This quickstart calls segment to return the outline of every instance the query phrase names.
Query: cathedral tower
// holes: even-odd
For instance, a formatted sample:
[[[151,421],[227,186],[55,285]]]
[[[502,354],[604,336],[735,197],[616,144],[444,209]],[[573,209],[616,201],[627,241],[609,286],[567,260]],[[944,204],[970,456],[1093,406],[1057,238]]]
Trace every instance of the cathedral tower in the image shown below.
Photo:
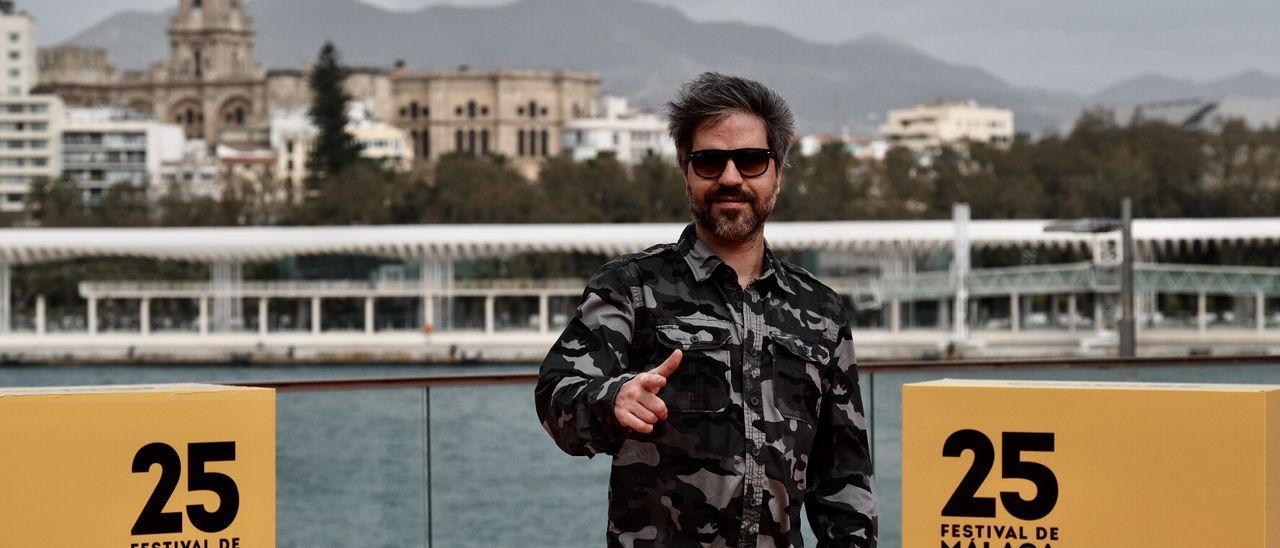
[[[253,54],[255,35],[252,20],[245,11],[244,0],[180,0],[179,6],[169,25],[170,59],[158,74],[152,74],[153,98],[157,104],[157,113],[163,118],[183,126],[188,137],[214,142],[245,139],[247,129],[266,122],[265,70]]]

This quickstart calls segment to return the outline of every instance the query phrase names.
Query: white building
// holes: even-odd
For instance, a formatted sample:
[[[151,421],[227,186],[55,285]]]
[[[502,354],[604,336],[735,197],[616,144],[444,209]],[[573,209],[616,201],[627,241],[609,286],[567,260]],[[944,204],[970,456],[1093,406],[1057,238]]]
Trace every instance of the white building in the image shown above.
[[[35,37],[36,28],[33,19],[24,12],[15,12],[12,2],[0,2],[0,95],[8,97],[26,96],[37,81],[37,49]]]
[[[808,134],[800,137],[797,144],[800,154],[804,156],[812,156],[821,150],[823,146],[832,143],[840,143],[847,152],[856,158],[862,160],[883,160],[891,146],[887,141],[880,139],[875,140],[853,137],[847,134],[838,136],[834,135]]]
[[[206,142],[202,140],[188,140],[184,148],[181,158],[162,160],[160,170],[160,186],[153,197],[158,197],[172,189],[188,197],[199,196],[215,198],[221,196],[222,190],[219,182],[218,163],[216,157],[210,153]]]
[[[57,96],[0,97],[0,212],[15,213],[25,209],[27,196],[33,183],[40,179],[54,179],[60,175],[62,168],[61,128],[63,117],[63,104]]]
[[[179,125],[158,122],[128,110],[104,109],[68,109],[62,136],[62,166],[64,174],[74,180],[83,192],[87,201],[97,201],[110,186],[119,183],[127,183],[148,192],[161,180],[161,167],[164,162],[182,159],[185,139],[182,129]],[[166,190],[157,185],[155,198]]]
[[[1001,145],[1006,145],[1012,141],[1014,134],[1013,112],[1006,109],[979,106],[974,100],[964,101],[946,101],[904,109],[890,110],[887,121],[880,127],[880,135],[891,145],[905,147],[918,152],[948,144],[970,141]]]
[[[312,142],[318,132],[312,124],[305,108],[274,109],[270,117],[270,144],[276,155],[275,171],[282,180],[286,180],[298,189],[307,177],[306,167]],[[408,170],[413,164],[413,152],[409,136],[405,130],[375,119],[371,105],[360,102],[353,102],[349,105],[347,130],[362,147],[361,157],[379,161],[386,168],[396,170]]]
[[[27,94],[37,79],[36,64],[35,25],[30,16],[24,13],[15,13],[11,1],[0,1],[0,103],[0,213],[14,213],[24,211],[32,183],[42,178],[55,179],[61,172],[61,157],[60,134],[63,111],[63,102],[56,96],[35,96]]]
[[[652,111],[629,108],[626,97],[604,96],[591,105],[588,117],[571,119],[567,122],[563,137],[564,151],[577,161],[594,158],[601,153],[612,153],[620,162],[630,164],[638,162],[647,155],[675,156],[675,145],[667,133],[667,122]]]

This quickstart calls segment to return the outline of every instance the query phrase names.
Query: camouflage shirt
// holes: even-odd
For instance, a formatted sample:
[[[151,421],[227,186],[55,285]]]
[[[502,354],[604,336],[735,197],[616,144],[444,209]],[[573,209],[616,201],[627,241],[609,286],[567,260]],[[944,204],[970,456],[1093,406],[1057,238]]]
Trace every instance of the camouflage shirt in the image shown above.
[[[699,240],[690,224],[677,243],[661,245],[608,262],[589,281],[576,314],[542,363],[536,390],[537,412],[546,431],[570,455],[613,454],[609,494],[608,546],[733,546],[744,547],[801,546],[800,517],[802,502],[821,546],[875,546],[876,510],[866,426],[849,323],[841,297],[802,269],[779,260],[766,248],[763,275],[743,290],[734,271]],[[677,347],[685,352],[681,364],[659,393],[670,413],[649,435],[631,431],[617,422],[612,407],[620,386],[637,374],[656,367]]]

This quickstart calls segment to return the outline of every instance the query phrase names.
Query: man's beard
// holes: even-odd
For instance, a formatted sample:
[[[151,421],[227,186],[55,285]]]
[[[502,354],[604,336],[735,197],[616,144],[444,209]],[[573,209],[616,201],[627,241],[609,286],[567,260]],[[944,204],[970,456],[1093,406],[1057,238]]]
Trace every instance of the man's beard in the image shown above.
[[[763,200],[744,185],[730,188],[719,186],[705,197],[705,201],[699,202],[694,198],[690,184],[686,183],[686,193],[691,213],[698,226],[721,239],[736,242],[744,241],[758,233],[765,221],[773,211],[778,193],[778,183],[776,182],[768,197]],[[737,208],[713,212],[713,203],[725,199],[744,200],[748,207],[745,211]]]

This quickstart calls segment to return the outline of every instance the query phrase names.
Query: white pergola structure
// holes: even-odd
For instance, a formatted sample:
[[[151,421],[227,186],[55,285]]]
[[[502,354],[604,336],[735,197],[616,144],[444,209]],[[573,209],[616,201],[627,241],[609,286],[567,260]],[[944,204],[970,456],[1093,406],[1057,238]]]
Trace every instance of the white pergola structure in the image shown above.
[[[431,298],[453,282],[452,266],[456,260],[528,253],[593,253],[611,256],[643,249],[656,243],[674,241],[684,227],[683,223],[647,223],[639,224],[547,224],[177,228],[78,228],[0,229],[0,334],[11,329],[11,266],[90,257],[125,257],[210,264],[212,305],[200,298],[201,328],[239,321],[240,296],[246,294],[239,265],[303,255],[364,255],[419,262],[423,265],[420,283],[424,318],[436,318]],[[1044,231],[1050,220],[967,220],[967,211],[958,209],[954,220],[907,221],[770,222],[765,235],[773,249],[886,253],[999,248],[1068,248],[1093,251],[1095,258],[1117,248],[1118,233],[1081,234]],[[1143,219],[1134,221],[1134,241],[1139,254],[1186,245],[1280,242],[1280,218],[1245,218],[1241,219]],[[956,261],[959,271],[952,271],[946,291],[953,291],[958,318],[963,315],[963,293],[966,287],[964,261]],[[89,331],[96,329],[94,294],[88,294]],[[37,324],[42,326],[43,302],[36,301]]]

